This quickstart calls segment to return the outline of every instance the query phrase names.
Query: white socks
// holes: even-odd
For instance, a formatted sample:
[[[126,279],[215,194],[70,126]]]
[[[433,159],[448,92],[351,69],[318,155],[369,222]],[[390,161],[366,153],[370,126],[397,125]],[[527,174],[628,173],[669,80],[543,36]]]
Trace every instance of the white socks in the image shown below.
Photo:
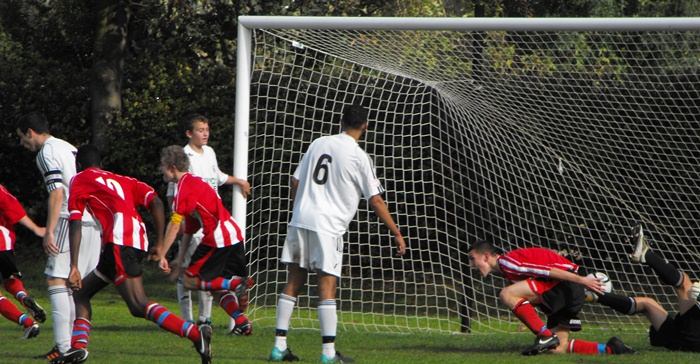
[[[193,317],[191,295],[191,291],[186,289],[181,279],[178,278],[176,288],[177,286],[177,296],[180,307],[182,318],[187,321],[193,321]]]
[[[284,294],[280,294],[277,307],[276,316],[276,326],[275,347],[282,351],[287,349],[286,335],[289,328],[292,313],[297,300],[295,297],[289,296]]]
[[[48,287],[49,299],[51,307],[51,313],[53,321],[53,330],[54,340],[60,352],[64,353],[70,349],[72,330],[72,325],[71,314],[75,315],[75,310],[74,303],[67,287],[63,285],[53,285]]]
[[[207,320],[211,320],[212,314],[213,295],[207,291],[198,291],[199,299],[199,321],[203,322]]]
[[[337,319],[336,300],[324,300],[319,303],[318,310],[318,316],[323,344],[322,345],[322,352],[325,357],[331,358],[335,357],[335,346],[334,346],[337,327]]]

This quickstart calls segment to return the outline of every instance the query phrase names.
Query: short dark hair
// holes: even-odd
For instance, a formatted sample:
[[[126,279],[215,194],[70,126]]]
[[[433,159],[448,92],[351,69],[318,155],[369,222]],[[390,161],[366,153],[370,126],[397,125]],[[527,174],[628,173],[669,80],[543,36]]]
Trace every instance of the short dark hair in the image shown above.
[[[359,104],[353,104],[345,107],[343,113],[341,121],[343,126],[347,128],[354,129],[360,128],[363,124],[367,122],[368,114],[368,110],[363,106]]]
[[[90,144],[86,144],[78,148],[76,158],[76,162],[80,165],[81,169],[85,169],[90,167],[101,166],[101,155],[99,149],[94,145]]]
[[[485,253],[489,253],[497,255],[501,253],[501,249],[495,247],[492,243],[488,241],[483,239],[479,239],[471,245],[468,251],[474,251],[481,254]]]
[[[47,119],[43,113],[37,112],[31,112],[24,115],[19,119],[17,127],[21,132],[26,134],[30,128],[36,133],[41,134],[45,134],[50,132],[48,123]]]
[[[167,167],[174,166],[178,171],[183,172],[187,172],[189,168],[189,159],[181,146],[173,145],[165,147],[161,150],[161,163]]]
[[[201,114],[197,113],[190,113],[185,116],[182,120],[181,125],[182,131],[186,132],[187,131],[193,131],[194,123],[197,122],[202,122],[207,124],[211,124],[210,123],[209,119],[205,116]]]

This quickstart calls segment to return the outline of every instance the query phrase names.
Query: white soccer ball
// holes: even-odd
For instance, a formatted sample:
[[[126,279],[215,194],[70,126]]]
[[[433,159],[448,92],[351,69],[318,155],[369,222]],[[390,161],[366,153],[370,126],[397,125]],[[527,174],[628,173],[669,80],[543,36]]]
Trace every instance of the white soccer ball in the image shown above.
[[[603,287],[603,291],[606,293],[610,293],[611,292],[613,287],[610,279],[608,275],[604,273],[600,272],[595,272],[587,275],[586,277],[590,278],[594,278],[598,280],[602,283]]]

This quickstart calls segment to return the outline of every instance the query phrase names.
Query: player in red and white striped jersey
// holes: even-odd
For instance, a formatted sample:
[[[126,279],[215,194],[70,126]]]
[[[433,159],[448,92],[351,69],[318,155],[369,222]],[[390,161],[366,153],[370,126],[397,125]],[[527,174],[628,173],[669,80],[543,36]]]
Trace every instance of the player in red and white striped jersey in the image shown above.
[[[181,222],[185,220],[185,232],[182,238],[180,249],[188,249],[193,234],[202,228],[203,238],[193,254],[190,263],[185,271],[184,284],[187,289],[208,291],[212,292],[222,308],[234,319],[233,334],[248,335],[252,332],[252,326],[243,312],[247,303],[240,300],[245,294],[248,283],[247,265],[241,228],[226,209],[216,191],[204,180],[188,172],[189,159],[180,146],[168,146],[161,151],[161,167],[165,180],[169,182],[177,182],[177,190],[173,203],[173,214],[166,230],[164,242],[157,254],[163,271],[170,272],[171,268],[165,256],[177,236]],[[182,261],[176,261],[173,266],[182,268]],[[179,276],[178,272],[174,272],[173,276]]]
[[[18,223],[26,227],[39,237],[43,237],[45,233],[45,228],[37,226],[32,219],[28,217],[25,211],[19,202],[4,186],[0,185],[0,278],[2,279],[4,288],[26,307],[37,321],[44,322],[46,316],[44,311],[27,292],[21,279],[22,275],[17,267],[14,250],[15,238],[14,225]],[[9,320],[23,326],[25,330],[24,338],[31,338],[39,335],[39,325],[29,316],[20,312],[12,302],[0,293],[0,313]]]
[[[147,254],[148,244],[145,227],[136,209],[140,205],[149,210],[155,223],[158,242],[162,241],[164,224],[164,211],[162,202],[156,195],[152,187],[135,179],[102,170],[100,156],[96,148],[90,145],[79,148],[76,158],[78,169],[82,171],[76,175],[72,181],[68,205],[70,212],[70,243],[71,267],[68,284],[75,290],[74,296],[76,313],[70,350],[52,362],[57,363],[83,362],[89,354],[86,349],[91,328],[91,297],[112,282],[126,303],[133,316],[151,320],[164,329],[182,337],[186,337],[193,342],[204,363],[210,363],[210,327],[199,327],[182,319],[157,303],[148,300],[143,288],[141,262]],[[86,207],[101,225],[103,249],[97,268],[82,280],[77,264],[79,257],[81,238],[80,220]]]
[[[616,337],[611,338],[607,344],[569,339],[569,331],[580,331],[580,321],[577,316],[584,303],[584,287],[598,293],[602,292],[602,284],[596,279],[581,276],[577,274],[579,266],[551,250],[539,247],[518,249],[502,254],[490,243],[482,240],[474,243],[469,252],[470,264],[480,271],[481,275],[485,277],[492,273],[502,276],[513,283],[502,290],[499,295],[501,302],[510,308],[513,312],[537,337],[534,344],[523,351],[523,355],[534,355],[544,352],[588,354],[620,354],[633,352]],[[537,306],[546,313],[548,319],[546,325],[539,317],[533,306]]]

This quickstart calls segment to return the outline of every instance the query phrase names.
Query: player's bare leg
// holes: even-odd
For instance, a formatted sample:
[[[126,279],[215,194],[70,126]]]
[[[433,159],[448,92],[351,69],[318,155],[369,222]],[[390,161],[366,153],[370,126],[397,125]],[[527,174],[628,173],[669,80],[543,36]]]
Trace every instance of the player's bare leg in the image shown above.
[[[534,305],[540,302],[540,298],[531,288],[527,280],[512,283],[499,292],[499,298],[501,302],[513,311],[513,312],[537,337],[534,344],[527,348],[521,353],[524,355],[536,355],[540,353],[555,349],[559,344],[559,339],[552,331],[548,329],[535,310]]]
[[[129,277],[121,284],[117,286],[117,290],[126,303],[131,314],[135,317],[145,318],[156,323],[159,327],[176,335],[187,338],[192,341],[201,358],[203,364],[211,362],[211,337],[212,331],[209,325],[198,326],[193,323],[184,320],[161,305],[155,302],[150,302],[147,297],[143,286],[142,277]]]

